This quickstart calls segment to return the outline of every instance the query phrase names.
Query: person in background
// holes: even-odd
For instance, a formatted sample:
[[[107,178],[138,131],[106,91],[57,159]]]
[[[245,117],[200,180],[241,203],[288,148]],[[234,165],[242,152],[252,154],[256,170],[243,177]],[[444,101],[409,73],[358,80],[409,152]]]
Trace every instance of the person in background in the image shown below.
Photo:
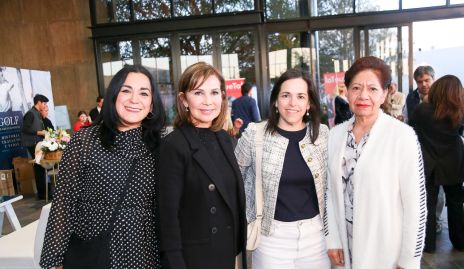
[[[431,87],[434,82],[435,78],[435,70],[430,66],[426,65],[417,67],[413,75],[417,86],[416,90],[409,93],[406,100],[406,119],[412,115],[417,105],[423,102],[427,102],[428,97],[427,97]],[[442,230],[443,220],[441,216],[444,209],[445,203],[445,196],[444,191],[442,186],[440,186],[439,190],[437,203],[435,215],[437,220],[436,231],[439,234]]]
[[[66,253],[74,239],[91,240],[106,232],[110,226],[110,219],[117,203],[127,185],[127,190],[123,198],[119,214],[115,216],[114,225],[109,244],[110,268],[143,268],[160,269],[158,231],[159,220],[156,213],[156,189],[159,149],[161,138],[160,134],[165,125],[165,113],[156,82],[147,69],[139,65],[126,65],[116,73],[110,82],[105,97],[108,101],[103,108],[101,116],[93,125],[74,134],[64,152],[59,171],[55,196],[48,220],[40,262],[40,267],[45,268],[66,266]]]
[[[55,129],[51,121],[48,117],[49,113],[49,109],[47,103],[40,112],[43,121],[44,129],[45,130],[50,129],[54,130]]]
[[[244,131],[250,122],[259,122],[261,119],[256,102],[251,96],[252,91],[252,84],[247,82],[241,86],[241,90],[242,96],[232,102],[232,120],[234,123],[236,119],[242,119],[243,123],[240,129],[240,134]]]
[[[241,257],[242,262],[237,264],[246,269],[246,233],[245,200],[243,182],[233,151],[233,146],[229,135],[223,128],[227,115],[228,102],[226,97],[224,77],[212,66],[202,61],[188,67],[181,75],[176,106],[177,114],[173,124],[175,128],[165,139],[160,152],[159,214],[161,223],[160,228],[163,268],[170,269],[234,269],[236,265],[236,256]]]
[[[426,65],[427,66],[421,66],[417,67],[413,74],[417,87],[414,91],[409,92],[406,99],[407,117],[409,118],[413,113],[417,105],[422,102],[427,101],[427,96],[430,90],[430,88],[434,81],[435,73],[434,69],[430,66]]]
[[[401,121],[404,121],[403,110],[405,103],[405,99],[403,93],[397,91],[397,84],[393,81],[388,88],[388,93],[385,101],[383,105],[384,111],[387,114]]]
[[[464,146],[460,134],[464,117],[464,90],[460,80],[452,75],[447,75],[436,80],[430,89],[428,102],[419,104],[410,118],[410,124],[416,131],[423,152],[427,194],[427,206],[428,212],[424,252],[434,252],[436,248],[436,218],[435,214],[439,187],[442,184],[446,197],[448,223],[450,240],[455,250],[464,251],[464,211],[463,207],[464,197],[463,183],[464,179]]]
[[[339,95],[335,97],[335,121],[334,121],[336,125],[341,123],[350,119],[352,115],[352,113],[350,109],[346,95],[346,89],[345,85],[341,86],[343,87],[339,86]]]
[[[33,160],[35,158],[35,150],[36,144],[44,138],[45,134],[43,120],[40,111],[46,107],[49,100],[46,96],[38,94],[33,97],[34,105],[24,116],[23,119],[23,125],[21,131],[21,139],[22,145],[26,147]],[[38,199],[42,200],[45,199],[46,190],[45,183],[45,169],[38,164],[34,164],[34,172],[37,191]]]
[[[91,123],[90,122],[86,112],[84,111],[79,111],[77,115],[78,117],[78,118],[73,127],[73,131],[75,132],[79,131],[82,127],[86,127],[90,126]]]
[[[424,239],[426,211],[426,199],[422,159],[420,147],[413,129],[399,121],[383,113],[379,106],[384,103],[391,80],[391,71],[388,65],[379,58],[370,56],[357,59],[345,74],[348,101],[354,116],[350,120],[336,126],[330,132],[328,146],[328,178],[326,203],[325,232],[329,256],[335,268],[354,269],[398,269],[402,268],[419,269]]]
[[[91,121],[92,122],[96,121],[100,114],[103,106],[104,99],[102,96],[98,96],[96,100],[97,106],[94,108],[90,110],[89,114]]]
[[[316,88],[306,72],[298,69],[289,69],[278,78],[271,92],[269,121],[257,124],[252,122],[239,140],[235,152],[245,184],[247,201],[246,215],[249,223],[256,219],[255,202],[255,193],[256,161],[255,139],[257,128],[265,128],[262,149],[262,169],[263,215],[260,245],[252,252],[252,264],[254,269],[294,269],[299,268],[326,269],[330,268],[330,262],[328,258],[321,217],[324,213],[324,194],[326,182],[327,148],[328,126],[320,124],[320,103]]]

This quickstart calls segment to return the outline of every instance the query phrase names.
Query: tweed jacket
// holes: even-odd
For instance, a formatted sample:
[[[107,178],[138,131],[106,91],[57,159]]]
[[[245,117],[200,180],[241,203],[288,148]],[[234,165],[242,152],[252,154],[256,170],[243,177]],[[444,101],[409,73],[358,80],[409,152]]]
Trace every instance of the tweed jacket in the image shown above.
[[[274,217],[280,179],[282,173],[283,165],[288,144],[288,139],[277,133],[271,134],[266,132],[263,140],[262,181],[264,205],[263,210],[262,234],[268,236],[271,234],[271,224]],[[254,141],[257,128],[267,126],[267,122],[260,123],[250,123],[240,139],[235,149],[235,154],[244,180],[246,199],[246,214],[248,223],[255,221],[255,187],[256,155]],[[326,184],[327,151],[328,131],[327,126],[320,124],[319,136],[313,145],[311,142],[310,137],[311,128],[308,124],[306,135],[303,140],[299,142],[301,153],[313,175],[318,201],[320,215],[323,216],[324,212],[324,195]]]

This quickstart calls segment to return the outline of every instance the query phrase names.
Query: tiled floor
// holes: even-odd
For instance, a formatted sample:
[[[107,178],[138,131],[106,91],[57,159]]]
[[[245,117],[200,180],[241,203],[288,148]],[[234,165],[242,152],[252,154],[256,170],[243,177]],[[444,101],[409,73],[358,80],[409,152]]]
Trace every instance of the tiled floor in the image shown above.
[[[421,269],[464,269],[464,252],[459,252],[453,249],[448,237],[448,232],[447,223],[445,223],[443,230],[437,237],[437,251],[433,254],[424,253],[422,261]],[[25,198],[14,203],[13,206],[20,222],[22,226],[24,226],[38,219],[40,215],[41,206],[45,205],[45,201],[38,201],[34,198],[30,197],[25,197]],[[4,221],[3,234],[12,233],[12,229],[6,217]],[[443,216],[445,220],[447,216]]]

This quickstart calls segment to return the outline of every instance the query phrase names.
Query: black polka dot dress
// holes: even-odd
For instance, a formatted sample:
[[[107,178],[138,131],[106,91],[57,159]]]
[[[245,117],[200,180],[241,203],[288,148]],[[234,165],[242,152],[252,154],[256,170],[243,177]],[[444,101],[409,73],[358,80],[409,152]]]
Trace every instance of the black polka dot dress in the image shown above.
[[[138,128],[120,133],[116,136],[115,143],[111,149],[104,148],[100,142],[98,135],[100,126],[93,126],[84,129],[74,134],[63,156],[58,177],[55,198],[53,202],[47,226],[40,263],[43,268],[48,268],[62,264],[72,233],[85,240],[91,239],[108,229],[111,214],[124,187],[133,159],[137,159],[132,181],[129,186],[113,231],[110,246],[111,268],[161,268],[159,258],[159,244],[155,227],[158,221],[155,216],[155,158],[142,141],[142,129]]]

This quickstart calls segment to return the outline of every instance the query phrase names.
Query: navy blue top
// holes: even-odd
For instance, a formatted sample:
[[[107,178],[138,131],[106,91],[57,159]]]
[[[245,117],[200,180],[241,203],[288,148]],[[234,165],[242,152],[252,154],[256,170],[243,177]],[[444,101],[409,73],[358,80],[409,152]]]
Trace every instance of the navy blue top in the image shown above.
[[[301,153],[299,147],[299,143],[306,135],[306,128],[299,131],[285,131],[277,128],[278,133],[288,139],[289,142],[285,156],[279,187],[275,213],[274,219],[280,221],[289,222],[313,218],[319,214],[319,210],[317,196],[315,188],[314,178]]]
[[[232,102],[232,112],[231,110],[232,117],[232,121],[238,118],[243,119],[243,124],[240,130],[241,134],[250,122],[259,122],[261,119],[258,110],[256,102],[252,97],[248,96],[242,96]]]

